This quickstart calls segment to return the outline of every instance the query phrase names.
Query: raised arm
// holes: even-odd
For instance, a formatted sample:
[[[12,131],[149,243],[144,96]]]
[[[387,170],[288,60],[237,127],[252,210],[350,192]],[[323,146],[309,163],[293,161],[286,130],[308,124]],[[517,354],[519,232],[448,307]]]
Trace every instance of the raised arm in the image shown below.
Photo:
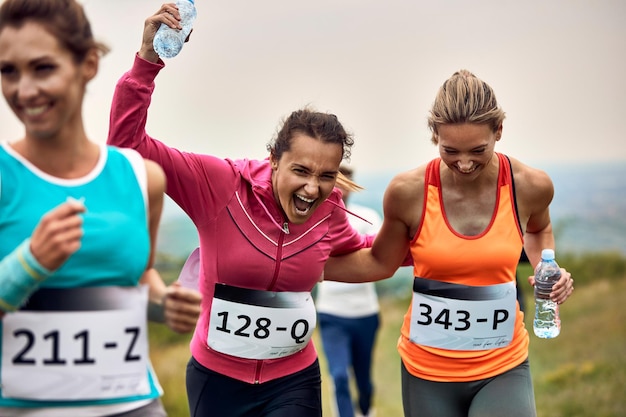
[[[161,22],[173,25],[178,13],[172,3],[161,6],[159,11],[145,20],[141,48],[135,57],[132,68],[121,76],[116,85],[110,113],[110,122],[107,143],[114,146],[136,149],[143,157],[158,163],[164,170],[167,180],[167,194],[196,222],[200,217],[209,215],[208,206],[222,204],[220,187],[228,187],[236,178],[231,165],[223,159],[207,155],[196,154],[179,150],[151,137],[146,131],[148,112],[155,86],[155,78],[164,67],[164,63],[158,58],[152,46],[154,35]]]
[[[136,56],[133,67],[122,76],[116,86],[111,107],[109,132],[107,142],[111,145],[138,150],[144,157],[158,162],[162,166],[170,159],[174,159],[176,151],[151,138],[145,131],[148,109],[155,86],[155,78],[165,65],[153,48],[153,39],[160,25],[164,23],[173,28],[179,28],[180,15],[174,3],[166,3],[161,6],[157,12],[147,18],[144,22],[141,46]]]

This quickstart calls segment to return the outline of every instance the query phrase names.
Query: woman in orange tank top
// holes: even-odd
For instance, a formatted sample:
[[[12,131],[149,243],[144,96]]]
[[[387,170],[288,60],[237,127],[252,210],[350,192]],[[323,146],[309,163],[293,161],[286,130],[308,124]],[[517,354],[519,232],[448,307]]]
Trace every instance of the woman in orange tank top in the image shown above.
[[[402,386],[405,417],[536,416],[535,403],[528,361],[529,338],[516,297],[515,275],[520,253],[523,248],[533,266],[539,263],[542,248],[554,248],[555,244],[549,212],[554,191],[552,181],[546,173],[495,151],[495,144],[501,139],[505,114],[498,104],[492,88],[467,70],[460,70],[443,83],[437,95],[428,120],[433,142],[439,149],[439,157],[420,167],[397,175],[389,184],[384,197],[384,221],[372,248],[329,260],[325,270],[326,279],[350,276],[355,282],[377,280],[392,276],[409,250],[414,260],[413,302],[406,313],[397,347],[402,360]],[[551,298],[561,305],[571,294],[574,285],[570,274],[563,268],[561,279],[553,288]]]

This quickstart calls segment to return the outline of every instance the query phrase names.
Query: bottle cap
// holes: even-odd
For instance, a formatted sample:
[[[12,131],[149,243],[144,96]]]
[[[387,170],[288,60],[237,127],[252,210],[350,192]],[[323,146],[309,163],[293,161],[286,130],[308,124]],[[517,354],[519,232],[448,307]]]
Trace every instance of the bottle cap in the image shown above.
[[[541,254],[541,258],[544,260],[554,260],[555,258],[555,253],[553,249],[543,249]]]

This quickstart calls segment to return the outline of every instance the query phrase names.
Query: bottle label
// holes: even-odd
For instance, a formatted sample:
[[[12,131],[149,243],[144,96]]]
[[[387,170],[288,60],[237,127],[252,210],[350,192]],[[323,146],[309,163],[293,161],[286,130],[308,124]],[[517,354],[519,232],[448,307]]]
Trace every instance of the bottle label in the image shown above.
[[[214,297],[211,308],[207,343],[210,348],[219,352],[246,359],[274,359],[284,357],[301,351],[309,343],[316,325],[316,311],[310,292],[275,292],[240,288],[222,284],[216,284]]]
[[[505,347],[511,343],[513,335],[516,316],[516,290],[514,282],[487,286],[476,287],[449,283],[416,277],[414,281],[410,333],[410,339],[413,343],[450,350],[481,350]]]

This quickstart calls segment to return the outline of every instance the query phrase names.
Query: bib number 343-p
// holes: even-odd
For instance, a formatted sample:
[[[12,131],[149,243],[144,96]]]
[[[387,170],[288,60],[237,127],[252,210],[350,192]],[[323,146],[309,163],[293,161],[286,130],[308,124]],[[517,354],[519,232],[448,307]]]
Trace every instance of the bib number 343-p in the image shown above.
[[[422,278],[416,278],[413,295],[410,332],[410,341],[422,345],[451,350],[484,350],[507,346],[512,340],[516,315],[516,291],[514,282],[481,287],[470,287],[442,282],[428,283]]]

